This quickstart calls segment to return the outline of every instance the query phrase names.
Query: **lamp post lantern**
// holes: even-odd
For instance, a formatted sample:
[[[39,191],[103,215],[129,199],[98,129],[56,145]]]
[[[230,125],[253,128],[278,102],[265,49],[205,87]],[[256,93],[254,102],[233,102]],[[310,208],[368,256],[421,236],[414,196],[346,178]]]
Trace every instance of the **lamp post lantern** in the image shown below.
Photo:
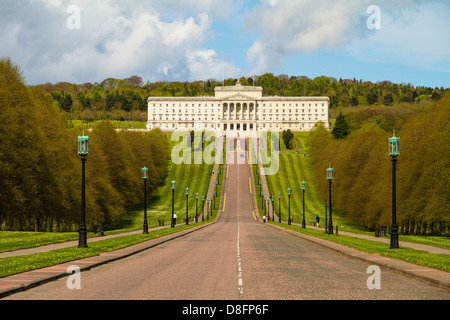
[[[173,180],[171,181],[172,197],[172,215],[171,224],[171,228],[174,228],[175,224],[174,217],[174,194],[176,182],[177,181]]]
[[[186,225],[190,224],[189,223],[188,210],[188,202],[189,188],[186,187],[185,189],[186,199]]]
[[[291,225],[290,212],[290,203],[291,189],[289,186],[287,190],[288,194],[288,225]]]
[[[331,193],[331,186],[333,178],[333,167],[332,169],[330,164],[329,166],[330,167],[326,169],[327,174],[327,178],[329,182],[329,225],[328,234],[333,234],[332,211],[332,203],[331,198],[332,200]]]
[[[390,249],[394,249],[399,248],[398,229],[396,222],[396,166],[397,158],[399,155],[399,142],[400,138],[395,137],[395,129],[393,132],[393,137],[388,138],[389,146],[389,156],[391,156],[392,164],[392,221],[390,237]]]
[[[303,213],[302,228],[306,228],[305,213],[305,198],[306,182],[304,181],[302,181],[301,185],[303,196]]]
[[[86,157],[89,153],[88,144],[89,146],[89,137],[84,135],[84,127],[83,129],[83,135],[78,137],[78,153],[81,157],[82,169],[81,204],[81,219],[79,229],[79,241],[78,248],[88,248],[87,241],[87,233],[85,221],[85,167]]]
[[[143,230],[143,234],[148,234],[148,230],[147,213],[147,202],[146,185],[148,177],[148,168],[145,167],[141,168],[142,177],[144,184],[144,215]]]

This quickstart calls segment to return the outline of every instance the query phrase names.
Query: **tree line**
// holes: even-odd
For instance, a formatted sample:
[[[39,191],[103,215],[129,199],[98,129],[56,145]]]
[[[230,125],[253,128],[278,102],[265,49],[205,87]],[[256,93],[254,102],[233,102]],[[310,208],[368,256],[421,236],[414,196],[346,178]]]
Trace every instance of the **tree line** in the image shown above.
[[[65,111],[70,119],[91,121],[100,119],[135,121],[147,121],[147,100],[149,96],[191,96],[214,95],[214,87],[225,85],[234,85],[238,79],[242,85],[250,85],[263,86],[263,95],[294,96],[326,96],[330,97],[331,108],[336,110],[349,107],[382,105],[389,106],[405,103],[418,103],[429,101],[437,101],[449,88],[414,87],[410,84],[396,84],[389,81],[384,81],[376,83],[354,79],[337,79],[332,77],[320,76],[313,79],[303,76],[274,75],[269,73],[258,76],[237,79],[231,78],[220,81],[214,79],[188,82],[170,81],[144,82],[141,77],[135,75],[124,79],[107,78],[100,83],[74,84],[63,82],[53,84],[49,83],[36,86],[52,95],[53,103]]]
[[[363,108],[358,112],[354,111],[342,115],[351,130],[346,137],[337,137],[320,125],[311,132],[308,142],[309,150],[318,188],[323,199],[327,199],[328,187],[325,172],[329,165],[334,169],[334,178],[332,182],[332,193],[333,209],[340,211],[352,220],[373,230],[380,226],[390,226],[392,219],[392,166],[388,152],[388,138],[392,136],[395,128],[395,135],[400,138],[400,153],[396,167],[397,207],[397,222],[402,233],[407,234],[448,234],[450,225],[449,204],[449,180],[450,128],[450,94],[446,93],[441,99],[434,103],[423,104],[419,107],[415,106],[396,106],[375,108],[370,112]],[[393,115],[397,116],[395,121],[389,120]]]
[[[70,126],[65,111],[54,105],[54,97],[37,86],[26,86],[20,68],[8,58],[2,58],[0,62],[0,157],[0,224],[1,230],[68,231],[76,231],[80,220],[81,196],[81,159],[77,152],[77,137],[82,134],[83,128]],[[86,164],[86,222],[88,227],[99,226],[112,227],[129,206],[143,201],[143,183],[141,179],[141,168],[145,165],[149,170],[148,190],[150,193],[162,183],[166,174],[168,157],[170,153],[169,144],[163,133],[158,129],[145,133],[122,131],[118,133],[110,121],[100,121],[89,131],[85,130],[85,135],[89,135],[89,153]]]

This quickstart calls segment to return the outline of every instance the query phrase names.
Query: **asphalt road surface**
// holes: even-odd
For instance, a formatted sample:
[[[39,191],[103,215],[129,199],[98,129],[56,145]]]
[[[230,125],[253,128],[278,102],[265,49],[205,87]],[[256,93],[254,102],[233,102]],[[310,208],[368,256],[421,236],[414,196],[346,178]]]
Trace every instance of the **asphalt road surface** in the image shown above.
[[[249,182],[251,171],[249,164],[237,164],[233,165],[229,165],[225,187],[226,196],[225,209],[219,221],[208,227],[126,258],[81,273],[81,289],[68,290],[65,278],[10,296],[4,299],[63,299],[74,300],[117,299],[198,300],[244,300],[353,299],[450,299],[449,291],[386,269],[380,269],[380,289],[368,289],[367,282],[370,276],[367,272],[368,264],[348,257],[298,237],[293,236],[255,220],[253,213],[253,195]],[[240,157],[239,151],[231,153]]]

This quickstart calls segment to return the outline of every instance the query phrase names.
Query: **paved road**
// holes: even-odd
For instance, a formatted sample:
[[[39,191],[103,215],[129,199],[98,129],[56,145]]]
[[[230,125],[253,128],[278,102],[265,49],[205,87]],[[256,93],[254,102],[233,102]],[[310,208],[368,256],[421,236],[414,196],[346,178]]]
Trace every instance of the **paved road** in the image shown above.
[[[226,201],[225,208],[218,222],[200,230],[121,260],[103,265],[81,274],[81,290],[68,290],[65,278],[10,296],[5,299],[147,299],[170,300],[222,300],[252,299],[261,300],[338,299],[450,299],[450,291],[385,269],[381,269],[381,289],[368,289],[367,285],[369,264],[359,261],[274,228],[255,220],[251,189],[249,184],[250,168],[247,164],[234,164],[229,166],[228,177],[225,182]]]

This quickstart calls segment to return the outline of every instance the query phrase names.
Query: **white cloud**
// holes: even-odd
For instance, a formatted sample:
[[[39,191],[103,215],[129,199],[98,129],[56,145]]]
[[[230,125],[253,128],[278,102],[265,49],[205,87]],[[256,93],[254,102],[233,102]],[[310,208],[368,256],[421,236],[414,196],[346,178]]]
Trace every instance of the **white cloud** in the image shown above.
[[[81,20],[80,30],[70,30],[65,23],[69,16],[65,9],[74,2],[67,0],[43,0],[23,3],[11,0],[0,2],[0,46],[3,55],[8,56],[23,68],[26,81],[31,84],[62,81],[80,83],[101,81],[109,77],[124,78],[134,74],[142,76],[144,80],[196,80],[201,75],[202,63],[207,68],[211,68],[211,62],[233,67],[218,54],[204,55],[208,50],[202,47],[211,36],[211,26],[213,17],[224,18],[230,6],[228,1],[221,2],[223,11],[218,9],[218,1],[175,1],[120,1],[108,0],[100,1],[78,0],[76,5],[80,6]]]
[[[259,29],[261,35],[247,51],[247,61],[252,65],[254,73],[273,72],[281,71],[286,57],[293,54],[311,52],[321,49],[334,50],[348,53],[359,60],[388,63],[392,62],[427,68],[444,66],[449,72],[449,42],[445,40],[450,30],[448,19],[450,8],[448,1],[429,1],[415,0],[397,1],[379,0],[375,2],[368,0],[348,0],[344,1],[328,0],[317,1],[299,0],[262,0],[262,4],[247,17],[247,26]],[[368,30],[366,22],[370,15],[367,11],[367,6],[377,4],[381,10],[381,30]]]
[[[401,14],[392,14],[388,11],[382,11],[382,16],[381,29],[375,31],[368,37],[355,39],[346,46],[345,50],[354,57],[365,62],[380,63],[400,64],[425,70],[450,72],[450,42],[446,40],[450,31],[450,25],[448,18],[450,15],[450,5],[445,2],[438,2],[434,1],[420,6],[411,6],[402,10]]]

